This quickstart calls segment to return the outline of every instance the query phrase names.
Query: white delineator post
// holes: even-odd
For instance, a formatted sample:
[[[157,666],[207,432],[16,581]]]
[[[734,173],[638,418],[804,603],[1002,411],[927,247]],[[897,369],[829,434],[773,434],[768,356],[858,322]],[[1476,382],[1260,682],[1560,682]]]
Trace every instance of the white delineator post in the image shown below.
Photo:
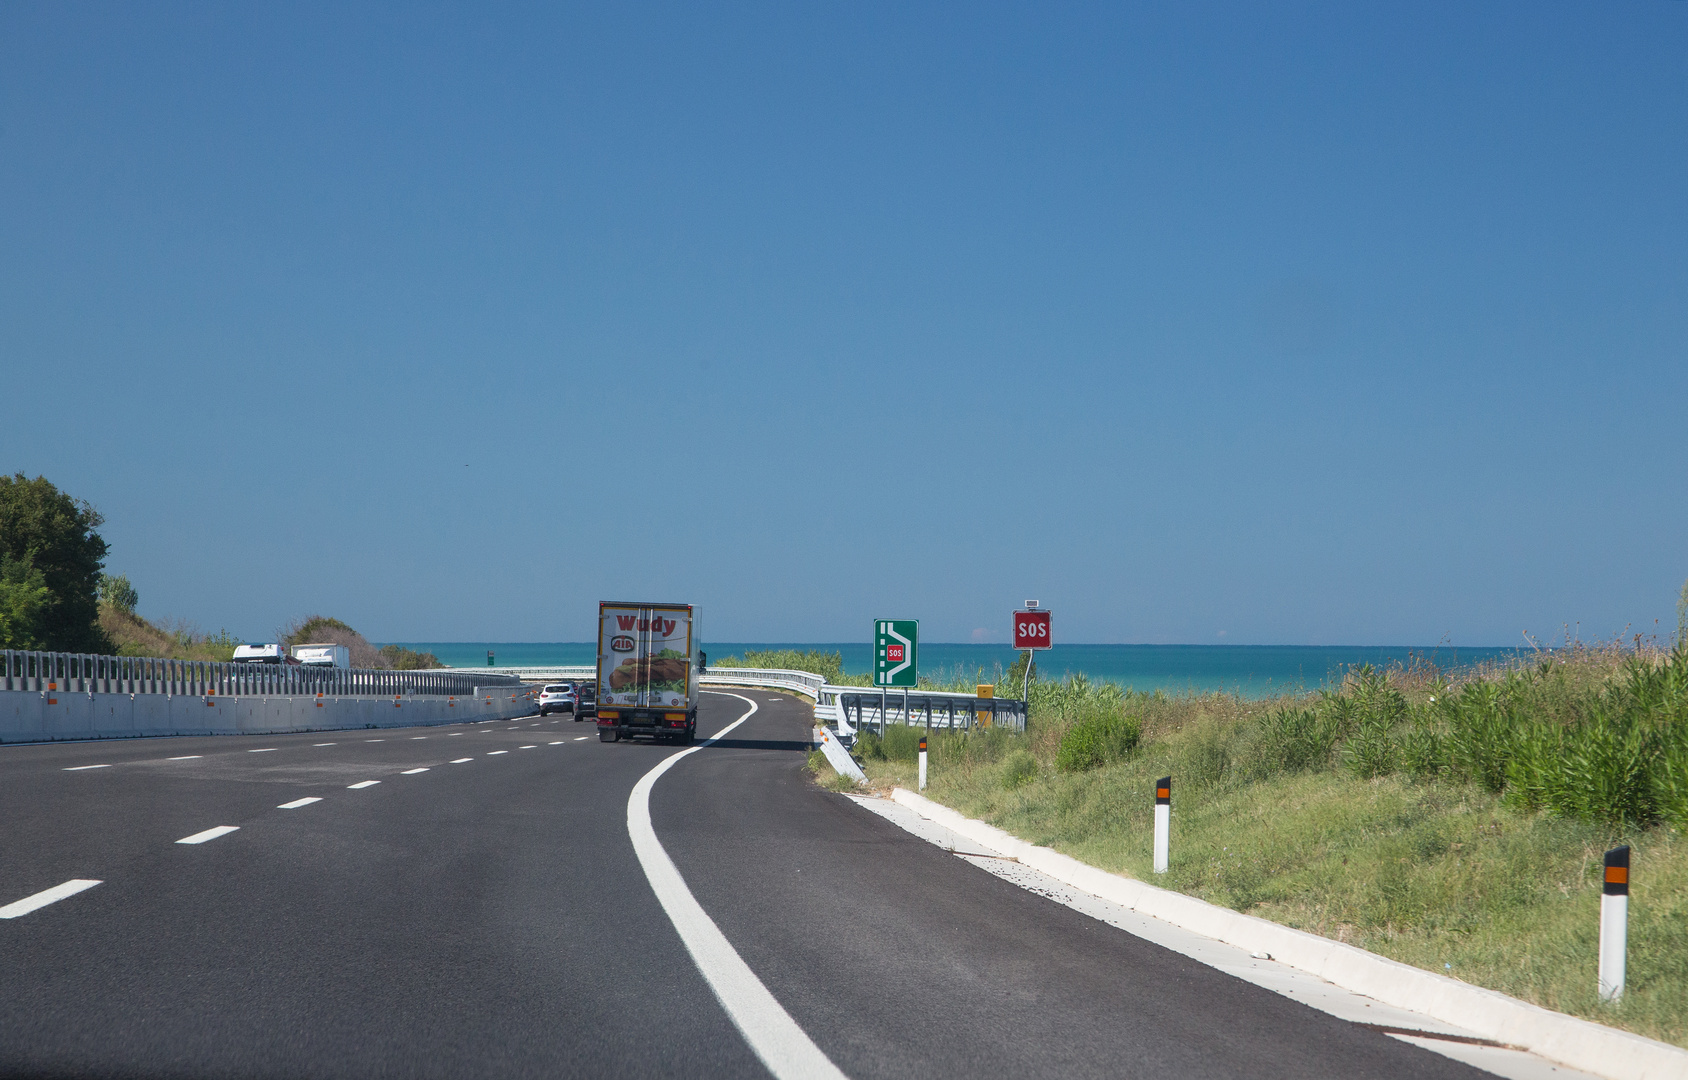
[[[1626,845],[1607,851],[1604,858],[1604,874],[1599,937],[1598,976],[1598,993],[1602,1000],[1614,1002],[1621,998],[1624,988],[1626,969],[1630,847]]]
[[[1171,776],[1157,780],[1155,790],[1153,860],[1153,869],[1156,874],[1168,872],[1168,861],[1170,812],[1170,796]]]
[[[918,790],[923,791],[927,785],[927,774],[928,750],[927,739],[923,736],[919,742],[918,775]]]

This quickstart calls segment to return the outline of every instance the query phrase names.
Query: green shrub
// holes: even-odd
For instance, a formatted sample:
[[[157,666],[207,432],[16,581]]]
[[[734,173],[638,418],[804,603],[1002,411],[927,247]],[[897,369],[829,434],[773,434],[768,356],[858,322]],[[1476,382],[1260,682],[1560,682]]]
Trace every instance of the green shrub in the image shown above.
[[[1445,739],[1433,722],[1426,718],[1417,718],[1411,728],[1402,734],[1399,740],[1399,759],[1402,770],[1412,779],[1421,781],[1437,779],[1443,775],[1448,767],[1448,753]]]
[[[923,728],[894,724],[889,726],[885,734],[880,740],[886,760],[912,762],[917,761],[919,740],[927,733]]]
[[[841,653],[816,650],[785,650],[747,650],[742,657],[732,656],[711,659],[708,664],[713,668],[764,668],[802,671],[823,676],[832,685],[845,685]]]
[[[1136,718],[1122,715],[1092,717],[1074,724],[1061,738],[1056,761],[1057,768],[1063,772],[1081,772],[1126,758],[1137,746],[1141,737],[1141,722]]]
[[[441,668],[445,666],[433,653],[421,652],[395,645],[384,645],[378,651],[381,657],[385,659],[393,670],[423,670]]]
[[[1032,782],[1037,779],[1039,768],[1037,760],[1032,753],[1024,749],[1019,749],[1011,752],[1004,760],[1001,766],[1002,785],[1011,790]]]
[[[1268,776],[1281,773],[1296,773],[1325,767],[1329,763],[1336,737],[1336,731],[1329,717],[1316,708],[1287,708],[1266,713],[1258,722],[1259,737],[1253,747],[1257,775]]]

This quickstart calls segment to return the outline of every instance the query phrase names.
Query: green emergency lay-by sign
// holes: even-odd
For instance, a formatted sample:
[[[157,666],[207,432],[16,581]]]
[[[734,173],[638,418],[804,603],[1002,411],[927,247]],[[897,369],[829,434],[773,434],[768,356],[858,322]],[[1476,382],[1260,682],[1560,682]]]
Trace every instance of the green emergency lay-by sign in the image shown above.
[[[877,620],[875,624],[874,669],[874,686],[915,688],[917,676],[918,620]]]

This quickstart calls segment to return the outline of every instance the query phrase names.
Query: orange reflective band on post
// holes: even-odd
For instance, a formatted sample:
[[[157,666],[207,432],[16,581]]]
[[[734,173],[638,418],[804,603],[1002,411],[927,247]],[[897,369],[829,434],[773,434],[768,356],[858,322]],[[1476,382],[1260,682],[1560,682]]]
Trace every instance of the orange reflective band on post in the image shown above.
[[[1621,866],[1607,866],[1605,870],[1604,882],[1611,884],[1628,884],[1628,868]]]
[[[1155,791],[1156,798],[1163,799],[1170,799],[1170,788],[1160,787]]]

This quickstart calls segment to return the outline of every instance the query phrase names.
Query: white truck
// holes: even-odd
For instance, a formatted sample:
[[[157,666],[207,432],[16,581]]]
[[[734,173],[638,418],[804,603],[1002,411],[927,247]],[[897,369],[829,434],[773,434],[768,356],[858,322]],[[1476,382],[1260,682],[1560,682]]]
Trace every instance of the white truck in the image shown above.
[[[644,735],[660,741],[690,742],[696,737],[698,676],[703,660],[698,616],[691,605],[629,602],[602,602],[600,606],[597,649],[597,723],[600,740],[608,743]]]
[[[300,644],[292,647],[292,658],[302,666],[350,669],[349,647],[343,645],[328,643],[322,644]]]

